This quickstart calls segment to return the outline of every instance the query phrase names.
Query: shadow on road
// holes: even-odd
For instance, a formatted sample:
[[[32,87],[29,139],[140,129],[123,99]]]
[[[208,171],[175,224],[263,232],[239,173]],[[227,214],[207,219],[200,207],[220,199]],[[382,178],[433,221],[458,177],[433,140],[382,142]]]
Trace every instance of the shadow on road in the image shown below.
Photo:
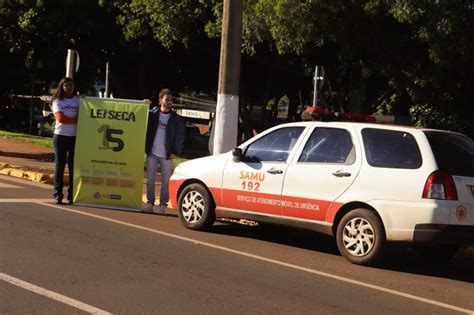
[[[474,283],[474,262],[472,255],[468,255],[465,249],[460,250],[453,258],[449,259],[436,258],[436,255],[422,255],[407,244],[399,244],[395,245],[389,245],[385,253],[384,259],[373,268],[383,269],[407,273],[451,279],[470,283]],[[235,223],[221,222],[220,224],[216,224],[208,231],[211,233],[256,239],[260,240],[328,254],[340,256],[334,239],[326,235],[320,234],[316,232],[285,227],[281,226],[263,225],[257,225],[253,226]]]

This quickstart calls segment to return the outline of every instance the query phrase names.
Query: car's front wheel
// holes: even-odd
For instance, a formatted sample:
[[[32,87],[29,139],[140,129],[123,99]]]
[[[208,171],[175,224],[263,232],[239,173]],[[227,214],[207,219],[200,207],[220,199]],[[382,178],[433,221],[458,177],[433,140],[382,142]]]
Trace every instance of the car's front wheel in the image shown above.
[[[178,204],[178,216],[185,227],[196,230],[202,230],[211,226],[215,220],[215,207],[214,202],[208,190],[202,185],[197,183],[193,183],[184,188],[179,197]]]
[[[364,209],[354,209],[345,214],[338,225],[336,237],[338,249],[342,255],[352,263],[362,265],[370,265],[376,262],[381,256],[386,241],[384,228],[379,218],[371,211]]]

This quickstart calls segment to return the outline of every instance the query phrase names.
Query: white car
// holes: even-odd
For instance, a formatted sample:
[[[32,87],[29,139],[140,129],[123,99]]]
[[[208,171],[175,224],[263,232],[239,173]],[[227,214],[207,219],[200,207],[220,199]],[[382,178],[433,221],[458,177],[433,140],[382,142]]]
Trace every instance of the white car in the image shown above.
[[[401,242],[439,244],[457,248],[464,244],[474,244],[474,141],[463,135],[446,131],[387,125],[335,122],[298,122],[280,125],[267,130],[244,143],[231,152],[188,161],[177,166],[170,180],[171,203],[178,209],[179,218],[187,228],[199,230],[209,228],[216,218],[241,218],[261,222],[286,225],[315,230],[336,237],[339,252],[352,263],[364,265],[373,264],[380,256],[387,242]]]

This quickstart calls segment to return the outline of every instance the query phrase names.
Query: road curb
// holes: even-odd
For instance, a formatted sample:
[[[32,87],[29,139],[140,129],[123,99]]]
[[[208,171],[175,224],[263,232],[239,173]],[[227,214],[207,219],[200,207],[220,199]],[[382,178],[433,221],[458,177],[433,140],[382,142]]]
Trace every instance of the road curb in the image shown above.
[[[21,178],[36,182],[48,184],[53,185],[53,174],[43,173],[32,171],[25,170],[6,163],[0,163],[0,174],[2,174],[14,177]]]
[[[30,159],[45,161],[51,162],[55,160],[55,158],[54,153],[28,153],[10,152],[0,151],[0,156],[12,157]]]

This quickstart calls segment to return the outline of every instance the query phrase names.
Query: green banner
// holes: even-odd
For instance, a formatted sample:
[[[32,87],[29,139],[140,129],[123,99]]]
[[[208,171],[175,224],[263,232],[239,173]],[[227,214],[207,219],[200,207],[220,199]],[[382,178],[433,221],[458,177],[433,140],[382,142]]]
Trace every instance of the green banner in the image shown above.
[[[74,203],[108,208],[125,209],[140,209],[142,197],[144,168],[144,155],[146,128],[149,106],[141,101],[85,97],[81,99],[75,149],[74,170]]]

